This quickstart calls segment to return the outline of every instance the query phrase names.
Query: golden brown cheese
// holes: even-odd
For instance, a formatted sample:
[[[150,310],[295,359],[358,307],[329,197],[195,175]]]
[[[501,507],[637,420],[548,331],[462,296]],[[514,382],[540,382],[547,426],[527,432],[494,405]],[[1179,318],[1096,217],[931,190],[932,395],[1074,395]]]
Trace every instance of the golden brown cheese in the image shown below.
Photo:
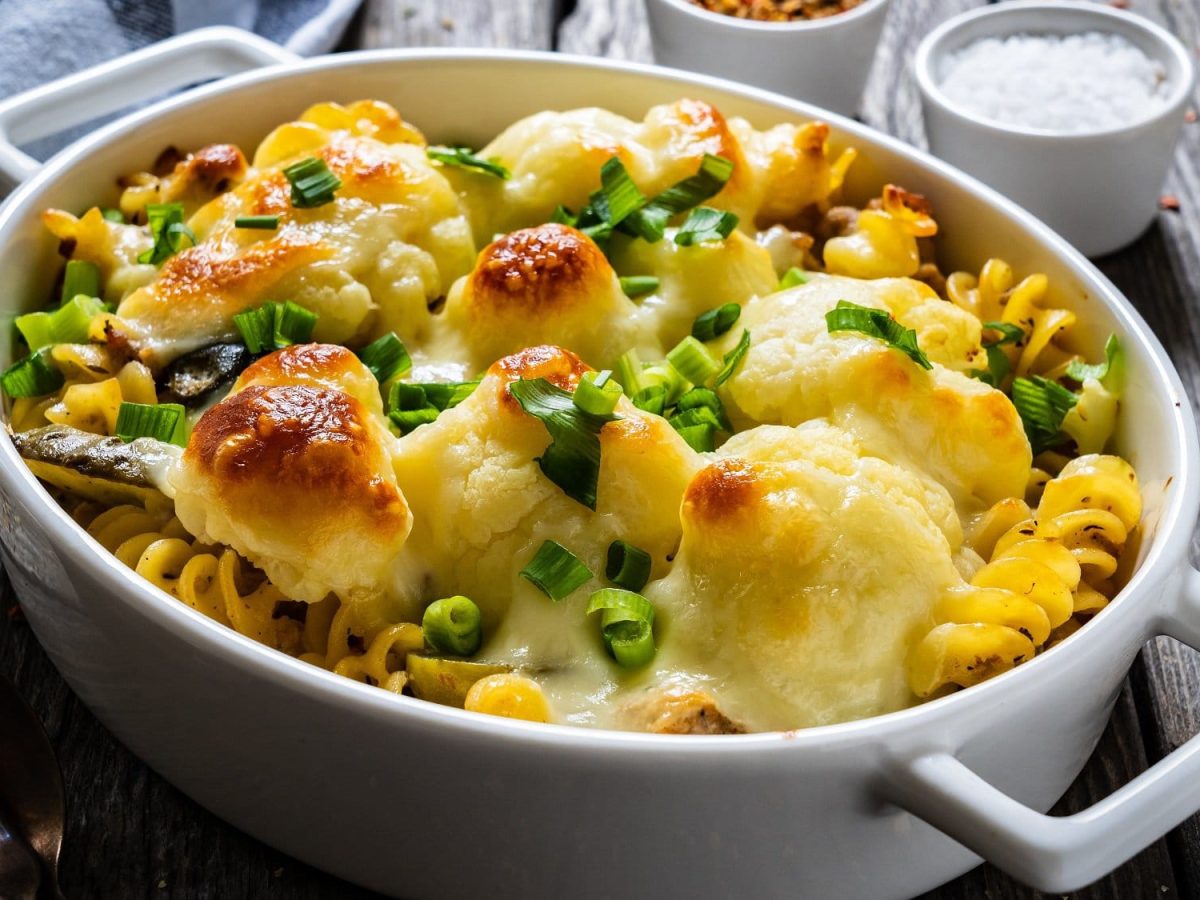
[[[761,426],[733,437],[720,451],[722,457],[699,472],[686,489],[682,506],[683,539],[671,573],[644,590],[657,609],[655,677],[675,691],[703,687],[725,716],[754,730],[811,726],[864,717],[902,708],[915,701],[906,684],[905,662],[910,644],[932,622],[932,607],[947,587],[962,583],[953,559],[960,536],[951,500],[943,490],[911,472],[874,457],[849,434],[821,421],[799,427]]]
[[[601,166],[611,157],[619,157],[642,192],[649,197],[696,173],[705,153],[721,156],[734,162],[734,173],[720,194],[706,203],[738,214],[744,228],[791,219],[813,204],[824,203],[839,186],[850,157],[834,162],[827,144],[829,129],[825,123],[783,124],[761,133],[741,119],[726,120],[716,108],[701,100],[685,99],[651,108],[641,123],[595,108],[539,113],[513,124],[478,153],[481,157],[498,160],[513,173],[507,182],[463,170],[447,172],[467,201],[476,238],[481,244],[494,234],[548,221],[559,203],[578,211],[599,186]]]
[[[735,340],[745,326],[753,339],[744,363],[728,384],[728,395],[738,411],[752,422],[794,424],[825,416],[853,433],[878,456],[932,475],[967,509],[1023,493],[1031,465],[1030,448],[1017,412],[1006,395],[958,371],[979,363],[980,321],[934,295],[925,285],[906,279],[857,280],[832,276],[813,276],[807,284],[750,302],[728,340]],[[929,372],[882,341],[856,332],[829,333],[824,314],[842,299],[887,311],[916,332],[919,346],[934,363]]]
[[[184,527],[202,541],[228,544],[263,569],[288,597],[315,603],[331,592],[345,599],[380,596],[389,590],[391,568],[411,528],[411,514],[392,470],[395,441],[378,420],[378,402],[371,406],[358,398],[371,375],[349,352],[339,347],[290,347],[258,362],[244,373],[233,393],[208,411],[197,422],[180,465],[171,475],[177,514]]]
[[[504,356],[528,346],[547,343],[567,346],[595,367],[609,366],[621,353],[633,347],[657,350],[657,344],[645,335],[637,316],[639,308],[622,293],[617,276],[603,253],[589,237],[566,225],[545,224],[509,233],[488,245],[480,254],[472,273],[455,284],[447,300],[441,332],[447,345],[464,344],[470,365],[476,372]]]
[[[313,338],[330,343],[356,343],[375,333],[392,330],[413,344],[426,338],[432,319],[429,308],[470,265],[475,249],[455,192],[427,158],[419,135],[371,107],[364,114],[321,107],[309,117],[330,124],[332,129],[306,119],[280,127],[264,141],[244,182],[199,209],[188,223],[199,239],[197,247],[184,249],[163,264],[157,278],[124,298],[118,310],[119,328],[139,348],[143,360],[155,365],[213,341],[236,337],[233,315],[268,300],[289,299],[320,315]],[[323,160],[342,183],[332,202],[313,208],[293,208],[283,168],[311,155]],[[278,215],[279,227],[274,230],[236,228],[238,216]]]

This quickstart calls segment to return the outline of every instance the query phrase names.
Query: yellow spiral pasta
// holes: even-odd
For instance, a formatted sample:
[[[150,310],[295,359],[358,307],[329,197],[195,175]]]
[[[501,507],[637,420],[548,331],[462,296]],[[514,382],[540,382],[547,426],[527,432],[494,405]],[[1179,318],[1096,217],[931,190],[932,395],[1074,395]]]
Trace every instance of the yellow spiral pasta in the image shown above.
[[[827,240],[823,253],[826,270],[831,273],[866,279],[911,276],[917,273],[921,262],[917,239],[936,235],[937,224],[923,207],[923,200],[891,184],[885,186],[877,208],[864,209],[858,215],[854,230],[849,234]]]
[[[1137,525],[1141,515],[1141,498],[1134,469],[1120,457],[1092,454],[1066,462],[1057,476],[1047,481],[1035,514],[1021,499],[1011,498],[998,502],[978,522],[971,541],[977,554],[990,561],[974,574],[969,584],[950,590],[935,608],[936,626],[919,642],[909,661],[909,684],[919,697],[929,697],[952,686],[967,687],[1007,670],[1077,630],[1085,619],[1105,607],[1117,589],[1113,579],[1130,531]]]

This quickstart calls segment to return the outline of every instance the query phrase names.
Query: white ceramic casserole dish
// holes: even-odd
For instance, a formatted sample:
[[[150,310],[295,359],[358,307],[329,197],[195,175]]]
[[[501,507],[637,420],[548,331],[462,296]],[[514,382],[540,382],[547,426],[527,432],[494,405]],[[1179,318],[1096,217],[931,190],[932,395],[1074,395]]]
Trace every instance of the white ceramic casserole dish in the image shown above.
[[[117,174],[149,164],[167,143],[190,148],[219,138],[251,147],[268,129],[318,100],[375,97],[388,101],[434,138],[483,142],[510,122],[535,111],[598,104],[638,118],[649,105],[695,95],[760,127],[785,119],[828,118],[838,144],[853,143],[862,153],[848,189],[853,198],[869,197],[885,178],[930,196],[942,227],[941,257],[947,266],[974,268],[990,254],[1049,275],[1057,300],[1077,309],[1096,347],[1110,330],[1120,335],[1129,357],[1128,385],[1118,444],[1142,478],[1148,512],[1140,566],[1125,590],[1078,635],[1004,676],[936,702],[879,718],[798,732],[706,737],[655,736],[537,725],[474,715],[365,687],[264,648],[158,593],[91,540],[42,489],[5,438],[0,438],[0,532],[4,558],[31,626],[72,687],[116,735],[165,777],[216,814],[283,851],[368,887],[403,896],[745,896],[902,897],[921,892],[968,870],[984,856],[1043,890],[1063,891],[1095,879],[1200,808],[1200,737],[1191,741],[1110,798],[1068,820],[1042,816],[1079,772],[1107,721],[1124,675],[1145,640],[1166,633],[1200,648],[1200,579],[1185,557],[1198,507],[1197,444],[1191,408],[1161,344],[1108,280],[1045,226],[969,177],[861,125],[768,93],[668,70],[533,53],[386,51],[323,58],[241,75],[172,98],[93,133],[40,168],[8,148],[0,165],[25,182],[0,210],[0,274],[5,314],[29,308],[41,297],[56,248],[38,220],[45,206],[77,209],[104,199]],[[189,78],[283,56],[244,34],[220,30],[196,34],[0,105],[0,137],[21,140],[119,104],[163,82],[128,77],[147,67]]]

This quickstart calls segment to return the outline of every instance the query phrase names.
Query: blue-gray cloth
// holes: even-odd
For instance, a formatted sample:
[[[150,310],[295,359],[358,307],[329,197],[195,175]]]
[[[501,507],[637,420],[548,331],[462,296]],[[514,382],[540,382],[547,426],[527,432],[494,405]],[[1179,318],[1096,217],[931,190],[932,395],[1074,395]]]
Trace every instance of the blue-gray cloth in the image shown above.
[[[337,44],[361,0],[0,0],[0,99],[179,33],[208,25],[233,25],[251,30],[304,56],[327,52]],[[64,144],[64,135],[26,148],[41,159]]]

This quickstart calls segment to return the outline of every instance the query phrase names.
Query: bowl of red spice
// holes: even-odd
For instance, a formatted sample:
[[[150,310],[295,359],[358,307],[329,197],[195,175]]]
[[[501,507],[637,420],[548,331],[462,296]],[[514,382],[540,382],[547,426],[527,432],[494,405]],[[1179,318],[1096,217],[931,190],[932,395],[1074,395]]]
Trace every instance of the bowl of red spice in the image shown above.
[[[888,0],[646,0],[655,58],[659,64],[714,75],[765,88],[847,115],[855,114],[887,13]]]

